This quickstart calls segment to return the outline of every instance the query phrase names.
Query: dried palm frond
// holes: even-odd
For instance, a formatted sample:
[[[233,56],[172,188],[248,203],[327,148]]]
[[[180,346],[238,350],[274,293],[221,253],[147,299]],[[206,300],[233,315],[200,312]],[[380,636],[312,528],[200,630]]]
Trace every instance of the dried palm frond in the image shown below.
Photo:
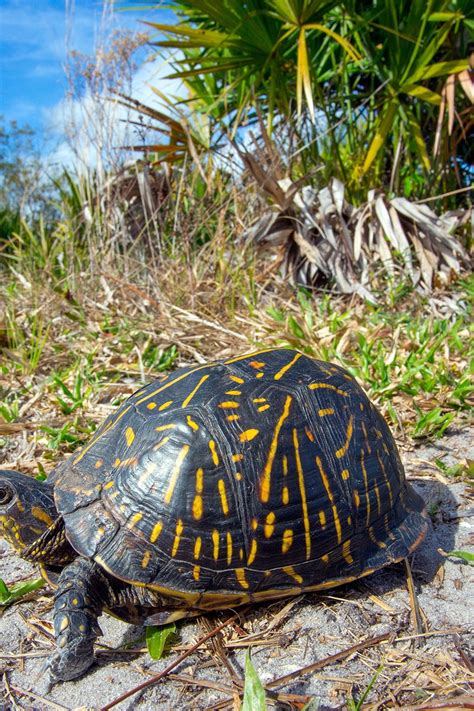
[[[369,287],[372,273],[379,267],[391,275],[402,267],[414,285],[419,284],[428,290],[438,283],[446,283],[468,263],[468,255],[451,233],[468,216],[465,211],[438,217],[428,206],[415,204],[402,197],[389,199],[381,191],[371,190],[365,203],[356,208],[345,199],[343,183],[333,177],[327,187],[317,191],[308,185],[301,187],[286,178],[275,181],[265,177],[265,184],[276,204],[247,232],[247,236],[259,242],[279,246],[284,252],[283,264],[285,273],[293,283],[314,286],[324,282],[331,283],[342,293],[357,293],[370,300],[374,300]]]
[[[159,243],[160,232],[158,222],[159,213],[163,210],[170,192],[170,169],[165,164],[157,169],[146,162],[138,161],[127,164],[120,170],[110,175],[98,189],[94,197],[94,201],[107,223],[108,230],[122,247],[132,244],[140,237],[150,231],[153,235],[155,241]],[[92,223],[93,219],[90,208],[87,204],[84,208],[84,216],[86,220]]]

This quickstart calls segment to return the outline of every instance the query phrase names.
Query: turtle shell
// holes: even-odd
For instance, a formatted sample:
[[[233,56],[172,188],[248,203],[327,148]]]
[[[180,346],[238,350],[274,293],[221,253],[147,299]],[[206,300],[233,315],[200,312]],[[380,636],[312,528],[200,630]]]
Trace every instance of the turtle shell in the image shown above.
[[[115,577],[184,600],[187,605],[207,609],[323,588],[350,581],[406,556],[423,539],[427,525],[422,499],[408,486],[396,446],[384,419],[349,373],[335,365],[318,361],[290,349],[271,349],[245,356],[176,371],[163,381],[154,381],[134,394],[102,425],[90,442],[58,468],[53,476],[56,505],[64,520],[68,539],[79,554],[93,558]]]

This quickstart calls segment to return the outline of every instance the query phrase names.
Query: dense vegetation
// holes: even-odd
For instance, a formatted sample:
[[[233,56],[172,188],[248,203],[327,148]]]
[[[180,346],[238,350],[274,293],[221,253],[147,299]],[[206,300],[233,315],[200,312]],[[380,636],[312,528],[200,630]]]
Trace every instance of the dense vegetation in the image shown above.
[[[0,283],[6,306],[1,324],[3,433],[8,435],[24,425],[34,429],[41,468],[59,450],[75,448],[103,418],[105,401],[115,405],[123,394],[177,360],[199,360],[268,343],[289,345],[345,365],[362,381],[393,422],[418,436],[442,432],[469,404],[469,281],[456,279],[467,266],[469,193],[464,190],[471,173],[468,105],[472,97],[467,58],[474,58],[468,39],[473,25],[473,10],[467,2],[351,2],[283,0],[216,3],[196,0],[174,4],[180,23],[168,27],[157,22],[158,9],[146,13],[162,51],[178,48],[173,72],[185,79],[191,100],[178,105],[162,95],[163,108],[146,107],[121,94],[118,100],[138,110],[146,138],[140,147],[143,159],[132,168],[63,175],[48,183],[28,130],[15,124],[2,127]],[[456,193],[435,200],[437,208],[460,207],[455,222],[436,223],[412,203],[397,203],[394,198],[436,199],[436,189]],[[455,127],[439,111],[444,101],[456,113]],[[101,85],[89,62],[83,74]],[[2,443],[14,452],[18,441],[7,437]],[[223,145],[236,146],[232,156],[222,157]],[[411,204],[415,216],[393,213]],[[405,252],[393,240],[407,234]],[[138,43],[127,42],[126,62]],[[113,64],[116,69],[117,37],[113,37]],[[313,258],[317,249],[330,270]],[[151,131],[162,143],[147,144]],[[106,87],[114,89],[109,70]],[[456,223],[458,239],[449,235]],[[301,223],[313,220],[305,233]]]

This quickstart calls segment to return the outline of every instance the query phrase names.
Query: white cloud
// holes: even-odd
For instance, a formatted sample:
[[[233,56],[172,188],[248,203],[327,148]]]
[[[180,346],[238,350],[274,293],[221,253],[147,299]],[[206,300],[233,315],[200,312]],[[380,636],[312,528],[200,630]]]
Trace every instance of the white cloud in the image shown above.
[[[128,123],[127,118],[138,120],[138,114],[132,113],[118,103],[110,100],[104,95],[95,98],[87,92],[82,98],[73,100],[66,98],[47,111],[47,121],[49,129],[59,140],[59,144],[48,156],[49,165],[59,168],[64,167],[79,171],[89,168],[104,169],[104,163],[120,146],[140,144],[143,140],[138,129]],[[179,80],[165,78],[172,70],[168,63],[161,60],[145,62],[134,75],[128,92],[131,97],[144,104],[170,114],[170,109],[161,101],[151,87],[155,87],[172,101],[177,97],[185,98],[186,94],[185,88]],[[157,132],[146,133],[146,140],[152,134],[156,140]],[[135,153],[133,157],[138,157],[140,153]],[[69,139],[60,140],[67,135]],[[144,117],[145,127],[148,120]]]

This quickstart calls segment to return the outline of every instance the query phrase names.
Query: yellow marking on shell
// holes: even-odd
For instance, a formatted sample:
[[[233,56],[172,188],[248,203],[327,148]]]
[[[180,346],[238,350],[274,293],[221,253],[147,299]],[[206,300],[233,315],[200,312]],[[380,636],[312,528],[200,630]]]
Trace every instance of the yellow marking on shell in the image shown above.
[[[246,579],[245,574],[245,569],[243,568],[236,568],[235,571],[236,576],[238,581],[242,588],[247,589],[249,588],[249,585]]]
[[[225,365],[229,364],[250,358],[254,358],[269,352],[272,352],[276,349],[272,347],[270,348],[264,349],[254,352],[235,357],[229,360],[225,361]]]
[[[352,437],[353,431],[353,417],[351,414],[349,421],[346,433],[346,440],[342,448],[336,451],[336,457],[339,458],[343,457],[346,453],[348,449]]]
[[[84,632],[86,628],[84,624],[80,624],[79,627],[79,631]]]
[[[225,392],[226,395],[235,396],[239,396],[243,393],[239,390],[229,390]]]
[[[348,526],[351,526],[352,524],[352,517],[349,515],[348,514],[347,520]]]
[[[377,457],[384,476],[384,478],[387,488],[390,503],[390,507],[392,507],[393,503],[392,489],[387,473],[384,463],[381,457],[379,452],[377,450]]]
[[[359,404],[359,406],[361,411],[365,410],[364,409],[364,405],[361,401]]]
[[[257,429],[249,429],[244,431],[239,434],[239,440],[242,442],[247,442],[251,441],[259,434],[259,430]]]
[[[347,469],[345,469],[341,471],[341,476],[343,480],[345,480],[349,479],[350,475],[349,470]]]
[[[237,453],[239,454],[233,454],[232,457],[232,461],[234,462],[238,462],[243,460],[244,456],[242,453]]]
[[[324,529],[326,525],[326,517],[325,512],[321,510],[318,515],[321,527]]]
[[[215,466],[219,465],[219,458],[214,440],[209,440],[208,444],[211,454],[212,460]]]
[[[360,498],[359,494],[357,490],[354,490],[353,493],[353,497],[356,508],[357,509],[359,508],[360,502]]]
[[[334,391],[343,396],[347,397],[348,395],[349,394],[345,391],[331,384],[327,383],[323,383],[319,382],[320,383],[313,383],[308,386],[310,390],[323,389],[329,389]]]
[[[16,504],[17,507],[20,512],[24,512],[25,510],[25,508],[21,501],[18,500]]]
[[[79,604],[79,600],[78,598],[74,598],[72,601],[72,603],[75,607],[76,606]]]
[[[278,440],[281,429],[285,420],[289,414],[292,401],[292,397],[287,395],[282,413],[276,424],[273,435],[266,463],[264,467],[260,482],[260,498],[263,503],[269,502],[271,477],[273,464],[277,450],[278,444]]]
[[[301,500],[303,518],[303,522],[305,534],[306,558],[309,561],[311,553],[311,544],[310,525],[306,495],[304,473],[301,462],[299,450],[298,434],[296,428],[293,428],[293,441],[295,453],[296,466]]]
[[[289,503],[289,490],[287,486],[284,486],[282,490],[282,502],[285,506],[286,505]]]
[[[146,405],[147,409],[152,410],[156,408],[157,406],[157,404],[155,402],[151,402]]]
[[[151,551],[147,550],[146,550],[144,554],[141,562],[141,566],[142,568],[146,568],[148,565],[150,561],[151,555]]]
[[[325,554],[321,556],[321,560],[325,563],[327,564],[329,561],[329,555],[327,554]]]
[[[250,566],[253,562],[256,556],[257,550],[257,542],[255,538],[253,538],[251,542],[251,546],[249,554],[247,561],[247,565]]]
[[[199,467],[196,472],[196,492],[198,493],[202,493],[203,489],[203,479],[204,475],[203,468]]]
[[[235,421],[239,419],[239,415],[235,414],[231,414],[226,417],[227,421]]]
[[[350,551],[350,545],[351,541],[350,540],[346,540],[343,544],[342,549],[342,554],[344,558],[348,564],[352,564],[353,562],[353,558]]]
[[[131,446],[135,438],[135,433],[132,427],[128,426],[125,431],[125,435],[127,446]]]
[[[263,372],[259,372],[256,374],[256,378],[260,378],[264,377],[264,373]]]
[[[240,560],[243,560],[244,554],[243,548],[240,548],[239,551],[239,556]]]
[[[297,353],[289,363],[288,363],[284,366],[274,375],[274,379],[276,380],[280,380],[283,376],[297,361],[302,355],[301,353]]]
[[[176,525],[175,533],[175,537],[173,543],[171,554],[172,557],[175,557],[178,551],[182,533],[184,528],[182,520],[178,518]]]
[[[97,531],[97,537],[100,538],[105,534],[105,530],[104,526],[98,526]]]
[[[361,422],[367,449],[367,452],[370,456],[371,452],[371,448],[368,436],[367,428],[364,421]]]
[[[266,366],[266,363],[262,361],[253,360],[248,363],[249,366],[255,369],[260,369]]]
[[[173,400],[168,400],[159,406],[158,410],[161,411],[162,411],[168,408],[173,402]]]
[[[257,404],[260,403],[264,403],[266,402],[266,398],[262,397],[258,398],[254,398],[252,401],[252,402]]]
[[[315,441],[315,437],[312,431],[307,428],[306,426],[305,431],[306,435],[309,440],[309,441],[313,442]]]
[[[266,517],[265,521],[264,530],[264,534],[266,538],[270,538],[274,532],[275,524],[276,517],[274,512],[270,512]]]
[[[199,581],[200,577],[200,567],[199,565],[195,565],[193,568],[193,576],[194,580]]]
[[[215,561],[217,561],[219,557],[219,533],[217,529],[214,529],[212,533],[213,551],[213,556]]]
[[[169,504],[171,500],[176,484],[182,465],[187,454],[191,446],[186,444],[181,449],[178,456],[170,477],[170,482],[163,501],[167,504]]]
[[[219,402],[218,407],[222,409],[231,409],[238,408],[240,404],[236,401],[224,401],[220,403]]]
[[[115,482],[113,481],[115,480],[110,480],[104,485],[104,489],[109,489],[113,487]]]
[[[378,515],[381,515],[381,499],[379,489],[376,483],[374,483],[374,489],[376,497],[377,503],[377,509]]]
[[[285,529],[283,533],[282,542],[282,552],[283,554],[288,552],[288,551],[292,545],[293,541],[293,530],[291,529]]]
[[[150,541],[151,543],[155,543],[159,536],[161,532],[163,527],[163,523],[160,521],[154,525],[150,537]]]
[[[341,544],[342,537],[342,533],[341,526],[338,513],[337,508],[334,501],[334,497],[329,484],[329,480],[325,471],[323,467],[322,462],[319,456],[317,456],[316,461],[322,480],[330,502],[331,503],[337,538],[337,542]]]
[[[251,522],[251,526],[252,530],[256,530],[258,526],[258,522],[256,518],[252,518]]]
[[[207,375],[202,376],[198,383],[195,387],[189,394],[182,403],[182,408],[185,408],[190,402],[200,388],[203,384],[209,377],[209,374],[205,374]]]
[[[173,429],[177,426],[175,425],[177,424],[171,423],[155,427],[155,431],[160,432],[168,430]]]
[[[368,528],[369,539],[370,538],[371,539],[373,543],[375,543],[378,547],[382,548],[386,548],[386,544],[382,541],[377,540],[372,526]]]
[[[270,406],[268,403],[257,408],[258,413],[259,412],[262,412],[270,408]]]
[[[192,513],[193,517],[195,520],[199,520],[202,518],[203,510],[203,503],[202,496],[198,495],[197,494],[194,498],[192,508]]]
[[[221,505],[224,515],[227,515],[229,513],[229,509],[226,492],[225,483],[223,479],[218,479],[218,489],[221,501]]]
[[[199,535],[196,539],[194,546],[194,559],[198,561],[200,554],[202,546],[202,540],[200,536]]]
[[[166,436],[156,444],[153,446],[153,450],[156,451],[160,449],[163,446],[170,440],[170,436],[168,435]]]
[[[159,387],[155,390],[137,401],[134,405],[138,405],[144,402],[153,398],[158,394],[182,380],[189,377],[195,373],[201,370],[208,368],[212,368],[212,364],[207,364],[198,366],[166,383]]]
[[[370,518],[371,509],[369,489],[368,476],[365,465],[365,454],[363,449],[361,449],[361,466],[363,474],[365,495],[366,499],[366,508],[367,506],[366,515],[366,526],[368,529]]]
[[[237,383],[242,384],[245,382],[243,378],[233,375],[231,375],[229,376],[230,380],[231,380]]]
[[[318,410],[318,415],[321,417],[329,416],[334,414],[334,408],[322,408]]]
[[[70,623],[68,617],[66,616],[64,616],[61,621],[60,626],[60,632],[62,632],[68,628]]]
[[[283,567],[283,572],[284,572],[293,579],[299,584],[303,583],[303,579],[302,576],[295,572],[294,568],[291,566],[285,566],[287,567]]]
[[[98,459],[95,463],[95,468],[98,469],[102,467],[104,462],[103,459]]]
[[[188,426],[189,426],[195,431],[199,430],[199,425],[192,419],[190,415],[187,415],[186,419]]]
[[[139,512],[136,512],[130,519],[128,525],[129,528],[133,528],[143,517],[143,513]]]
[[[227,564],[230,566],[232,562],[233,547],[232,534],[229,532],[226,533],[227,556]]]
[[[121,463],[121,459],[120,458],[116,458],[114,461],[113,465],[114,467],[118,467],[120,464]]]
[[[237,481],[241,481],[242,480],[242,476],[241,472],[236,472],[235,474],[235,478]]]
[[[119,466],[122,467],[132,466],[136,465],[138,461],[136,457],[131,457],[124,459],[121,461]]]
[[[35,519],[44,523],[49,527],[53,524],[53,521],[49,514],[40,507],[38,506],[32,506],[31,513]]]
[[[287,476],[288,472],[288,460],[287,455],[283,455],[282,459],[282,463],[283,475],[286,476]]]

